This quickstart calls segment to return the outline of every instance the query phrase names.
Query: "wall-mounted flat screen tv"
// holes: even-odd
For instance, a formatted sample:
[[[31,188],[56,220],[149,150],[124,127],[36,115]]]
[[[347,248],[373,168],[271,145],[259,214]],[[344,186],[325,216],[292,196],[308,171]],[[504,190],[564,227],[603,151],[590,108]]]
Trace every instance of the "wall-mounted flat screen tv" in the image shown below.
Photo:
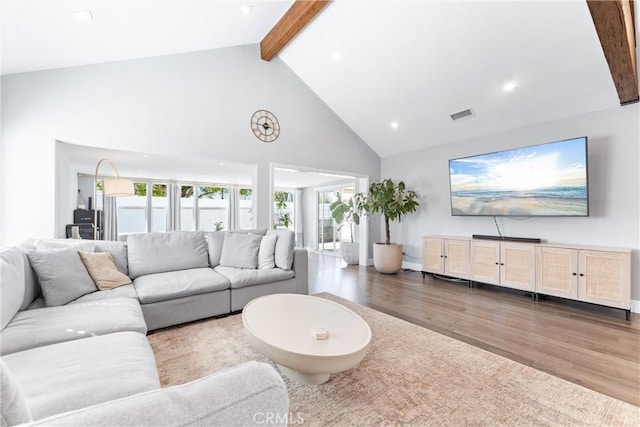
[[[588,193],[587,149],[587,136],[567,140],[449,160],[451,205],[453,216],[517,216],[521,217],[540,216],[589,216]]]

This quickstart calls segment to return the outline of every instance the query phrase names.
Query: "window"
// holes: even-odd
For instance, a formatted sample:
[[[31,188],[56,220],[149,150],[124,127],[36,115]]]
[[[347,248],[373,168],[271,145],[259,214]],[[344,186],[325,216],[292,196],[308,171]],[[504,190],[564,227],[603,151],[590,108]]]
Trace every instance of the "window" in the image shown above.
[[[174,191],[171,184],[147,181],[136,181],[134,185],[135,196],[119,197],[117,201],[118,217],[118,232],[119,236],[135,233],[152,232],[163,232],[169,230],[170,203],[170,190]],[[192,231],[199,230],[208,231],[229,230],[229,221],[231,209],[229,187],[205,183],[188,183],[177,185],[179,197],[180,223],[175,226],[184,231]],[[238,188],[237,205],[232,209],[239,209],[238,214],[240,221],[236,226],[246,229],[253,227],[252,207],[252,188]]]
[[[194,192],[194,186],[186,185],[181,185],[180,212],[181,230],[186,231],[196,231],[195,222],[195,216],[194,205],[195,201]]]
[[[229,206],[229,193],[227,187],[219,187],[198,185],[198,199],[197,203],[198,219],[198,229],[201,230],[211,231],[228,230]]]
[[[294,230],[293,223],[294,225],[294,193],[290,191],[286,191],[276,190],[274,193],[274,229],[283,228]]]
[[[152,184],[151,210],[152,214],[151,219],[151,231],[156,232],[163,231],[167,231],[167,211],[168,205],[167,188],[167,184]]]
[[[252,189],[240,188],[238,191],[239,195],[238,199],[239,211],[239,225],[241,229],[248,229],[253,228],[253,215],[252,205],[253,201],[252,198]]]
[[[118,197],[117,202],[117,212],[118,236],[133,233],[141,233],[147,231],[147,190],[148,184],[144,182],[134,182],[134,195],[126,197]]]

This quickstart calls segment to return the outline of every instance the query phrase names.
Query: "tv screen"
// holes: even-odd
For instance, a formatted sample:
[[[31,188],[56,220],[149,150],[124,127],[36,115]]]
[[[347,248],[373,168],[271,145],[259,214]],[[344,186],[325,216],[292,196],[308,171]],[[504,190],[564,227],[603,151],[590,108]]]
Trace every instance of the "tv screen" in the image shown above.
[[[572,139],[450,160],[449,163],[451,204],[452,216],[588,216],[587,137],[580,137]]]

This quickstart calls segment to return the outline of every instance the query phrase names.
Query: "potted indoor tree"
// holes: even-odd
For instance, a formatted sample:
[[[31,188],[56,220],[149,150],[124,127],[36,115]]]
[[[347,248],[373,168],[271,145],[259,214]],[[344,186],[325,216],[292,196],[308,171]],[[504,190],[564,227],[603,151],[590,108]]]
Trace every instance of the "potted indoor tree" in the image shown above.
[[[417,200],[419,196],[415,191],[406,189],[404,181],[395,181],[391,179],[386,179],[380,182],[371,183],[367,194],[359,193],[354,196],[355,206],[354,221],[359,224],[359,215],[363,214],[372,215],[380,212],[384,218],[385,232],[385,243],[375,243],[373,248],[374,260],[374,266],[380,273],[395,274],[402,268],[402,244],[391,243],[389,221],[401,221],[403,215],[415,212],[419,204]]]
[[[332,217],[338,225],[338,232],[344,227],[349,227],[350,237],[350,242],[340,242],[340,253],[343,260],[348,264],[358,264],[359,260],[359,250],[358,243],[354,242],[353,234],[354,216],[355,215],[353,198],[349,198],[346,202],[341,199],[339,191],[337,194],[337,200],[331,204],[330,209]]]

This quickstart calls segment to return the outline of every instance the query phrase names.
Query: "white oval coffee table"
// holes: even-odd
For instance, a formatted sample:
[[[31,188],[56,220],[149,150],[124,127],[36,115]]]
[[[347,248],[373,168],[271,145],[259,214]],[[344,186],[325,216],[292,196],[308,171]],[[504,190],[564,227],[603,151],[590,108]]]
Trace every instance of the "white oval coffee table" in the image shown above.
[[[321,384],[327,381],[332,373],[342,372],[354,367],[364,358],[372,336],[370,327],[359,315],[339,304],[322,298],[297,294],[273,294],[252,300],[244,308],[242,314],[244,329],[250,343],[259,351],[277,364],[285,375],[299,382],[307,384]],[[315,339],[311,332],[316,328],[326,329],[329,335],[327,339]]]

